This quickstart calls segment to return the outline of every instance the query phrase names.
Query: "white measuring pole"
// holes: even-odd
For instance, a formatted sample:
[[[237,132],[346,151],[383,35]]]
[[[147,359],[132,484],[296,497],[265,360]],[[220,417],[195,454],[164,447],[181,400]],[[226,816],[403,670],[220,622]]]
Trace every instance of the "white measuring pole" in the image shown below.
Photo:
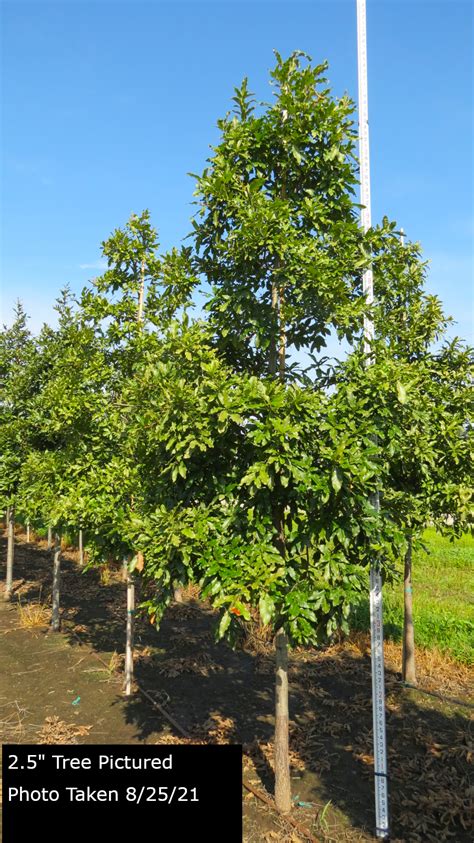
[[[376,837],[384,839],[389,838],[389,810],[386,739],[383,635],[382,584],[379,562],[376,558],[371,565],[370,574],[370,615],[374,750],[375,807],[376,811]],[[366,6],[365,0],[357,0],[358,89],[360,170],[361,192],[361,226],[364,232],[371,227],[371,206],[368,107],[367,62]],[[372,356],[371,342],[374,338],[374,325],[371,317],[366,315],[364,319],[364,350],[369,363]],[[363,291],[370,306],[373,302],[373,273],[370,267],[363,273]],[[378,492],[371,501],[375,509],[380,509]]]

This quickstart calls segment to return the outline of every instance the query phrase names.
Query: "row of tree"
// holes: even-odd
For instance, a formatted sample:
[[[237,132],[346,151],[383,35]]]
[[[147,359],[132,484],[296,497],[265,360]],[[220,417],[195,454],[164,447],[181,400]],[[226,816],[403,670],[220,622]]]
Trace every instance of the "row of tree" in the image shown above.
[[[404,648],[406,680],[415,681],[411,618],[411,554],[428,522],[455,535],[468,527],[470,502],[468,396],[472,356],[461,340],[442,341],[448,324],[438,299],[425,291],[425,268],[417,243],[405,242],[389,219],[362,233],[354,193],[358,180],[353,104],[348,97],[333,98],[324,77],[325,65],[316,66],[298,52],[284,60],[277,54],[271,77],[274,100],[257,106],[245,80],[235,92],[233,110],[218,122],[221,136],[202,175],[196,177],[196,212],[189,246],[162,253],[146,210],[101,244],[109,268],[74,298],[66,288],[57,302],[58,325],[31,336],[21,304],[0,339],[0,506],[58,531],[69,525],[86,528],[91,564],[106,557],[127,561],[129,575],[139,573],[147,585],[146,611],[158,625],[177,587],[192,580],[219,611],[218,636],[234,640],[255,609],[274,632],[276,657],[276,800],[282,812],[291,807],[288,755],[288,645],[322,643],[347,625],[351,608],[366,588],[368,566],[377,558],[388,578],[405,558],[406,635]],[[374,272],[375,303],[370,309],[376,328],[369,367],[363,351],[363,317],[369,310],[362,288],[362,273],[370,264]],[[327,346],[336,337],[349,348],[342,361],[327,357]],[[7,595],[12,588],[13,540],[9,545]],[[196,317],[191,314],[200,289],[208,299]],[[378,491],[380,508],[371,504]]]

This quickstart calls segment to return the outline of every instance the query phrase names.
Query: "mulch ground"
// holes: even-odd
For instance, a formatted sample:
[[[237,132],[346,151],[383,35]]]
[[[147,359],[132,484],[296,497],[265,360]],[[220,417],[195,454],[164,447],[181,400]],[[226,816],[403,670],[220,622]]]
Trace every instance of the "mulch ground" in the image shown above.
[[[215,614],[190,590],[183,603],[170,607],[159,633],[144,618],[136,620],[136,683],[161,706],[161,710],[137,692],[125,699],[121,690],[125,619],[125,589],[119,570],[81,571],[74,552],[65,552],[62,567],[62,633],[51,634],[46,627],[22,628],[21,608],[50,603],[53,564],[44,543],[26,545],[23,534],[16,536],[15,589],[12,602],[0,607],[0,674],[8,680],[0,690],[0,733],[5,742],[107,743],[236,742],[244,745],[244,775],[250,785],[270,796],[273,791],[273,658],[271,644],[255,627],[236,651],[214,641]],[[245,843],[306,840],[302,826],[320,841],[373,841],[373,777],[370,655],[367,636],[359,635],[324,649],[299,649],[292,654],[290,670],[290,740],[294,809],[292,814],[301,829],[292,828],[248,790],[244,791]],[[431,695],[404,688],[399,673],[399,646],[386,644],[386,680],[392,840],[418,843],[471,842],[469,773],[473,757],[471,727],[473,709],[468,707],[472,675],[469,669],[433,652],[418,652],[419,682]],[[185,739],[162,712],[164,708],[190,737]]]

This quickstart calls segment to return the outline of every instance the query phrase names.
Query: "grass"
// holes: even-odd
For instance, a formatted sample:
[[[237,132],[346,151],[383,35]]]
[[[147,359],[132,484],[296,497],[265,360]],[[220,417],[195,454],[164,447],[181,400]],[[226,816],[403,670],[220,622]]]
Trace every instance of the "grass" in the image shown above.
[[[40,602],[33,602],[26,605],[19,604],[18,608],[19,622],[19,627],[25,629],[37,628],[46,626],[50,623],[51,617],[51,611],[50,607]]]
[[[117,679],[117,674],[124,670],[124,656],[114,651],[111,655],[108,663],[99,657],[104,667],[97,666],[84,669],[84,673],[92,674],[94,676],[100,681],[107,681],[109,682]]]
[[[425,648],[436,648],[462,663],[474,664],[474,538],[467,535],[453,543],[436,533],[434,529],[427,529],[423,538],[429,553],[421,550],[413,555],[413,611],[416,645]],[[401,641],[403,625],[403,582],[401,573],[398,581],[384,588],[384,629],[386,638],[396,641]],[[351,625],[354,630],[369,630],[369,609],[368,600],[364,600],[354,609]]]

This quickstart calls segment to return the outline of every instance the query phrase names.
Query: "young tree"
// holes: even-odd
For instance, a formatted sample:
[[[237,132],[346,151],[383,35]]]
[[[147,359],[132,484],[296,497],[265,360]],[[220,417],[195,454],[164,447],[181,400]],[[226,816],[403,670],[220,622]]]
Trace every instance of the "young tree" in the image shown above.
[[[37,387],[35,382],[32,365],[35,353],[35,343],[27,327],[27,316],[19,300],[14,309],[14,320],[10,328],[4,327],[0,339],[0,509],[8,511],[8,524],[7,565],[5,591],[5,599],[9,599],[11,595],[13,578],[15,509],[18,503],[17,498],[22,465],[27,455],[27,404]]]
[[[404,426],[406,436],[404,445],[393,465],[389,486],[397,503],[398,518],[406,533],[407,543],[404,566],[404,611],[402,669],[403,680],[416,685],[415,650],[412,592],[412,549],[420,546],[424,529],[430,523],[443,532],[455,537],[472,524],[472,438],[468,430],[468,416],[471,364],[469,350],[457,341],[446,345],[436,352],[427,352],[423,361],[410,363],[407,373],[406,387],[400,397],[406,419]]]
[[[102,251],[108,262],[108,270],[99,278],[95,279],[93,287],[84,290],[80,302],[80,318],[94,333],[103,355],[101,367],[102,394],[107,400],[92,417],[94,437],[88,452],[88,467],[83,474],[79,490],[84,504],[80,522],[89,525],[89,549],[92,560],[106,550],[108,555],[127,560],[127,598],[126,693],[131,693],[133,670],[132,638],[135,601],[133,571],[143,566],[143,553],[135,547],[130,527],[131,520],[142,504],[141,471],[136,452],[136,443],[130,438],[131,420],[126,401],[129,385],[135,379],[140,379],[145,357],[159,360],[163,327],[186,301],[189,290],[173,280],[182,263],[187,264],[189,250],[175,251],[159,257],[157,233],[151,225],[149,211],[144,211],[140,216],[132,215],[123,229],[117,229],[102,245]],[[196,280],[192,278],[185,283],[191,286]]]
[[[445,317],[439,299],[425,292],[425,265],[421,262],[418,244],[400,242],[399,247],[388,251],[383,248],[383,239],[377,231],[373,240],[376,299],[378,303],[375,312],[376,333],[379,338],[378,357],[389,355],[400,367],[397,377],[397,399],[394,403],[392,421],[405,433],[398,450],[394,453],[389,485],[384,494],[383,506],[390,505],[395,518],[404,530],[407,541],[404,564],[404,613],[402,675],[409,684],[416,684],[415,655],[412,593],[412,552],[420,543],[423,530],[429,522],[452,535],[458,535],[468,526],[470,494],[470,467],[472,463],[472,444],[468,429],[469,392],[472,379],[472,359],[470,351],[457,339],[437,349],[434,344],[442,338],[451,320]],[[396,285],[389,284],[390,277],[399,279]]]
[[[276,53],[277,63],[271,74],[276,101],[257,116],[246,79],[235,93],[235,113],[218,122],[223,137],[196,188],[201,208],[195,225],[195,244],[200,253],[199,267],[213,287],[208,309],[218,348],[234,370],[275,378],[283,384],[288,377],[287,356],[289,347],[319,350],[333,326],[343,335],[350,335],[362,310],[356,266],[361,256],[361,241],[352,195],[356,179],[354,164],[355,135],[351,119],[353,105],[347,97],[335,101],[325,86],[324,65],[314,68],[302,62],[303,54],[295,53],[285,61]],[[276,797],[280,810],[289,811],[291,804],[287,744],[288,722],[287,680],[287,637],[283,624],[276,625],[276,722],[275,731]],[[278,480],[273,494],[272,517],[275,546],[283,561],[286,556],[284,493]]]
[[[81,499],[77,492],[77,482],[81,467],[81,459],[87,455],[87,448],[91,441],[90,419],[93,407],[106,397],[101,393],[101,383],[97,381],[98,350],[92,332],[81,325],[75,313],[71,294],[66,287],[57,300],[58,326],[55,330],[45,325],[38,338],[35,361],[35,374],[36,392],[28,401],[26,426],[29,448],[22,465],[18,490],[19,505],[34,523],[47,523],[55,536],[53,571],[53,599],[52,629],[58,631],[60,624],[59,606],[60,600],[60,535],[63,528],[75,524],[81,508]]]
[[[357,179],[350,100],[334,100],[324,86],[323,67],[314,68],[297,53],[284,62],[279,55],[273,73],[276,101],[257,115],[245,82],[235,93],[236,113],[220,121],[221,140],[196,188],[200,209],[194,222],[196,276],[202,273],[211,285],[207,326],[176,326],[165,338],[161,364],[151,362],[131,395],[136,435],[152,486],[146,494],[146,505],[135,517],[137,545],[147,546],[145,573],[160,586],[148,609],[158,621],[169,598],[170,576],[178,569],[201,580],[204,594],[222,611],[218,634],[233,637],[236,618],[249,619],[251,605],[259,608],[263,623],[271,623],[275,634],[276,662],[275,768],[277,805],[282,812],[291,808],[288,754],[288,643],[322,642],[346,621],[355,593],[362,588],[364,569],[375,555],[383,554],[384,565],[394,565],[405,538],[387,511],[377,513],[368,500],[386,481],[389,463],[376,441],[378,418],[389,412],[394,381],[382,367],[368,373],[361,355],[353,357],[352,368],[362,384],[359,396],[341,376],[330,393],[316,359],[311,380],[298,381],[297,369],[289,360],[290,349],[321,350],[331,330],[360,344],[365,303],[361,287],[361,271],[371,258],[376,237],[384,238],[384,252],[394,250],[397,238],[386,221],[377,233],[361,234],[352,193]],[[380,414],[371,412],[378,393]]]

